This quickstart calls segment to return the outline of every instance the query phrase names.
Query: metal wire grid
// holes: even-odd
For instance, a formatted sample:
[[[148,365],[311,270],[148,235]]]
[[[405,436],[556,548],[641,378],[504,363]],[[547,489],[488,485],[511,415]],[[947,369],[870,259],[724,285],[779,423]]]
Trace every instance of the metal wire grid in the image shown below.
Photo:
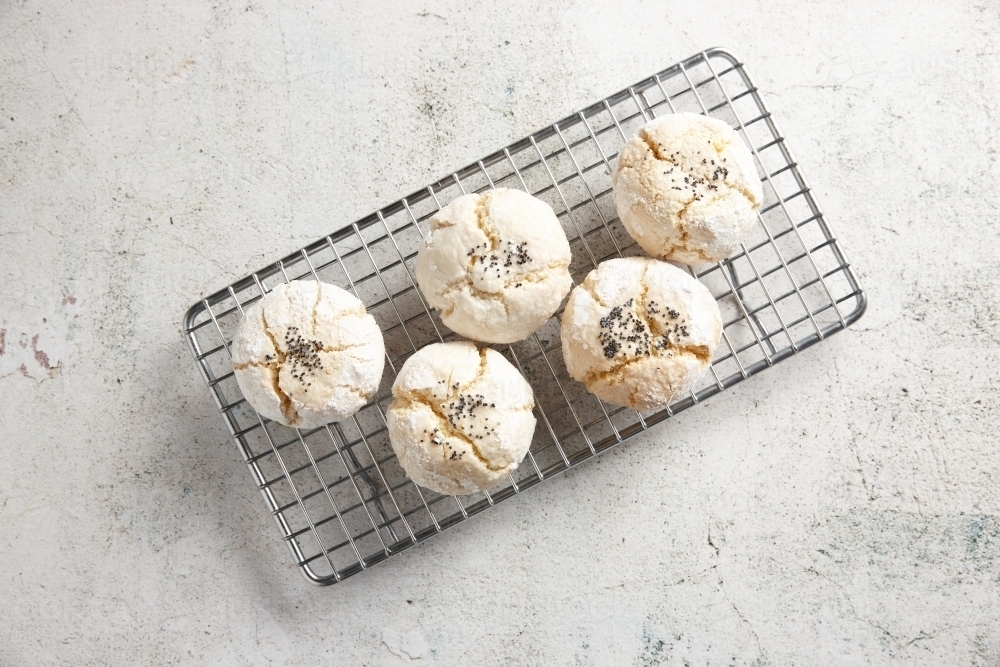
[[[713,49],[698,54],[566,118],[344,228],[198,302],[186,313],[185,331],[200,370],[301,572],[315,584],[333,584],[583,461],[848,326],[865,312],[865,296],[764,102],[740,61],[725,50]],[[489,493],[450,498],[416,486],[405,477],[390,448],[384,417],[396,373],[408,356],[425,344],[457,338],[427,306],[414,282],[415,254],[430,216],[458,195],[500,186],[521,188],[551,204],[571,241],[573,261],[569,270],[577,283],[603,259],[642,254],[617,219],[611,196],[611,167],[624,141],[651,117],[681,111],[704,113],[732,124],[751,147],[766,192],[758,226],[736,255],[722,263],[691,272],[715,294],[724,318],[723,338],[709,372],[699,386],[664,410],[647,414],[601,402],[568,376],[561,357],[558,313],[530,339],[510,346],[496,346],[524,375],[534,388],[538,426],[527,458],[506,482]],[[246,403],[235,382],[228,345],[244,308],[278,283],[302,278],[323,280],[352,291],[364,302],[383,330],[387,355],[386,372],[376,399],[349,420],[310,430],[294,430],[262,418]]]

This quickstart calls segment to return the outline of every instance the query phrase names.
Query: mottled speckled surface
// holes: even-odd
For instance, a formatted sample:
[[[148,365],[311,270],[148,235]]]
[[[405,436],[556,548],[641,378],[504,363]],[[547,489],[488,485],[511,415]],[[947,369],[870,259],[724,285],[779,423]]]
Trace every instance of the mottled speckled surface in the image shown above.
[[[1000,10],[995,2],[781,2],[735,8],[716,3],[576,1],[556,10],[521,1],[469,7],[437,0],[380,10],[295,2],[181,3],[18,0],[0,5],[0,250],[0,665],[321,664],[366,665],[998,665],[1000,659],[1000,449],[996,446],[1000,396],[1000,241],[998,237]],[[715,44],[729,47],[748,62],[870,295],[869,311],[856,327],[697,407],[608,454],[341,585],[313,589],[296,572],[184,345],[179,321],[191,301],[433,179],[695,51]]]

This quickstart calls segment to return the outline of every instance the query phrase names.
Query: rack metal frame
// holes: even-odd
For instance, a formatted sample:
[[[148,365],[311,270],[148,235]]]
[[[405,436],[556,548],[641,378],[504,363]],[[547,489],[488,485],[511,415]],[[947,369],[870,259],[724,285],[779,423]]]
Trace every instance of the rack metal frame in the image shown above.
[[[184,317],[184,330],[199,369],[300,571],[311,582],[322,585],[339,582],[566,470],[849,326],[865,312],[866,297],[763,99],[739,59],[724,49],[710,48],[563,119],[341,229],[197,302]],[[395,374],[407,357],[425,344],[457,338],[428,307],[416,286],[414,262],[429,217],[456,196],[495,187],[518,187],[550,203],[565,228],[574,255],[570,270],[576,284],[603,259],[642,254],[618,220],[612,200],[610,170],[625,140],[655,116],[683,111],[702,113],[730,122],[751,148],[766,193],[758,224],[736,254],[719,264],[688,269],[712,291],[724,316],[723,339],[703,382],[664,410],[642,413],[602,402],[566,374],[559,341],[559,312],[529,340],[497,347],[526,377],[535,391],[537,427],[529,453],[519,468],[497,489],[469,496],[451,497],[420,488],[405,477],[387,440],[385,415]],[[229,346],[243,310],[279,282],[311,278],[338,285],[356,294],[381,326],[386,345],[387,367],[377,397],[350,420],[309,430],[294,430],[261,417],[246,403],[234,379]]]

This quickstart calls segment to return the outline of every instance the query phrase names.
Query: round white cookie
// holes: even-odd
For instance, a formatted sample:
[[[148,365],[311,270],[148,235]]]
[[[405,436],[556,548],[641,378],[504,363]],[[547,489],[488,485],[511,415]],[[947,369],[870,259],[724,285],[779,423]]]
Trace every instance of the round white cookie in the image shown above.
[[[613,190],[616,209],[625,228],[643,249],[652,256],[687,264],[713,263],[728,258],[751,230],[756,220],[756,212],[763,200],[762,186],[755,169],[751,153],[736,131],[723,121],[696,114],[682,113],[663,116],[646,124],[622,148],[613,176]]]
[[[420,288],[431,306],[440,310],[443,323],[460,335],[476,340],[495,343],[509,343],[524,339],[542,326],[557,309],[572,285],[568,269],[571,258],[569,243],[555,214],[546,203],[522,191],[502,188],[458,197],[430,219],[430,230],[418,252],[416,273]]]
[[[378,389],[383,370],[385,353],[381,331],[360,300],[339,287],[315,281],[296,281],[277,286],[260,300],[247,308],[234,337],[231,349],[237,383],[249,403],[263,416],[295,428],[311,428],[350,417],[369,401]]]
[[[452,342],[427,345],[407,360],[392,387],[394,399],[387,412],[388,431],[393,449],[407,476],[417,484],[444,494],[459,495],[489,489],[515,470],[529,449],[535,426],[533,393],[525,379],[500,353],[488,348],[479,349],[471,342]]]
[[[722,326],[718,305],[707,288],[684,271],[665,262],[644,258],[628,258],[605,261],[572,291],[562,318],[561,333],[562,352],[569,374],[602,400],[636,409],[649,410],[665,407],[678,395],[688,390],[707,369],[721,336]]]

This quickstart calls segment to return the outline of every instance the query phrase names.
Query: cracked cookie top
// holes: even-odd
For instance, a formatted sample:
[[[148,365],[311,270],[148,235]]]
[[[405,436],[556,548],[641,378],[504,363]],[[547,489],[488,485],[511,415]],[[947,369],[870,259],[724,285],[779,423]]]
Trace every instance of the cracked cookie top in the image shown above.
[[[663,408],[682,392],[687,391],[708,367],[721,336],[722,325],[718,305],[706,287],[681,269],[661,261],[643,258],[628,258],[605,261],[572,291],[562,318],[561,338],[563,354],[568,372],[601,399],[620,405],[645,410]]]
[[[250,404],[263,416],[295,428],[310,428],[345,419],[359,410],[377,391],[383,370],[385,354],[382,335],[373,317],[367,314],[360,300],[339,287],[315,281],[296,281],[277,286],[259,301],[248,307],[234,337],[231,349],[237,383]]]
[[[729,257],[753,227],[763,194],[751,153],[739,135],[725,122],[697,114],[681,113],[663,116],[646,124],[622,148],[613,176],[614,202],[623,225],[644,250],[653,256],[687,264],[713,263]]]
[[[418,252],[416,274],[420,289],[431,306],[440,310],[443,323],[459,334],[471,339],[495,343],[509,343],[524,339],[542,326],[557,309],[572,285],[568,268],[571,258],[569,243],[556,215],[546,203],[522,191],[502,188],[458,197],[430,219],[430,230]]]
[[[535,425],[533,392],[525,379],[500,353],[488,348],[479,349],[470,341],[428,345],[409,358],[401,369],[392,389],[394,398],[387,413],[390,441],[402,467],[413,482],[444,494],[455,495],[472,493],[492,487],[515,470],[529,449]]]

